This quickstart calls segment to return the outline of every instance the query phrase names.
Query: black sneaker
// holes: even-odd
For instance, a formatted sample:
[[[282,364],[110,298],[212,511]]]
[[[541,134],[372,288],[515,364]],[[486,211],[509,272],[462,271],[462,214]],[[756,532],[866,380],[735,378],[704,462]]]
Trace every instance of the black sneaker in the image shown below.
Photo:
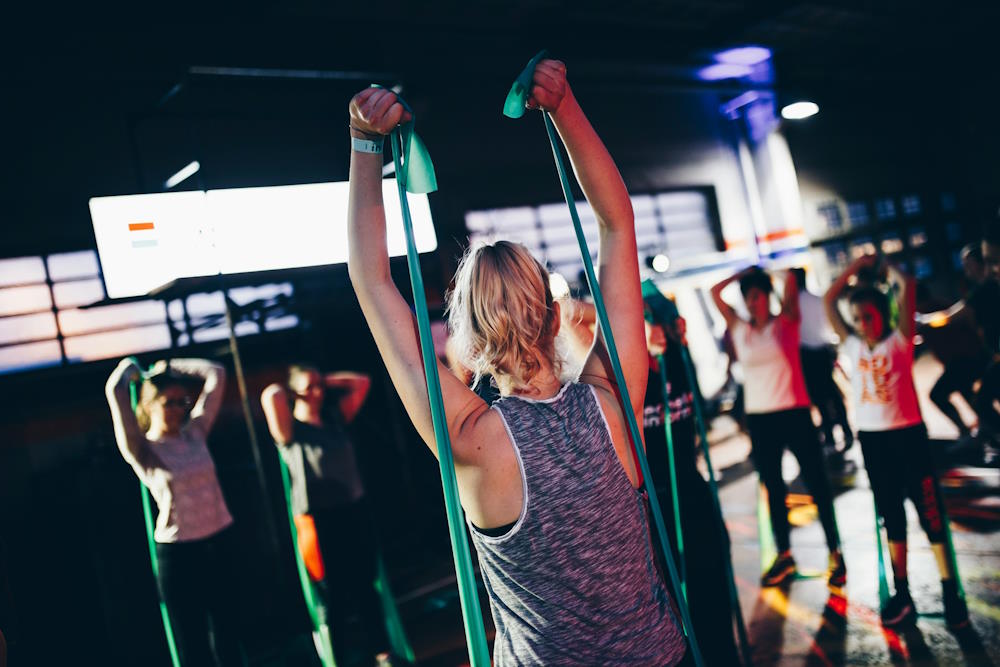
[[[953,581],[942,581],[944,608],[944,614],[947,626],[952,630],[958,630],[968,626],[970,622],[966,602],[958,593],[957,584]]]
[[[913,622],[916,617],[916,610],[908,589],[904,589],[897,592],[888,602],[881,612],[882,625],[890,628]]]
[[[766,587],[777,586],[796,574],[797,570],[795,562],[790,554],[784,554],[778,556],[770,568],[762,575],[761,580],[762,585]]]
[[[838,552],[830,555],[830,564],[828,576],[828,586],[832,588],[843,588],[846,584],[846,566],[842,554]]]

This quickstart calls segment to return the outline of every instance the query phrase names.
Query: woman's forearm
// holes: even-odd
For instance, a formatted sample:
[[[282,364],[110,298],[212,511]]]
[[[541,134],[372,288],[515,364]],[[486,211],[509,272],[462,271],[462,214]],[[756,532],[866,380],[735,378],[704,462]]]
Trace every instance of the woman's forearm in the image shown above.
[[[554,124],[564,143],[578,181],[600,224],[610,230],[634,234],[634,217],[631,200],[617,166],[603,142],[587,118],[567,84],[566,93],[558,108],[551,115]]]

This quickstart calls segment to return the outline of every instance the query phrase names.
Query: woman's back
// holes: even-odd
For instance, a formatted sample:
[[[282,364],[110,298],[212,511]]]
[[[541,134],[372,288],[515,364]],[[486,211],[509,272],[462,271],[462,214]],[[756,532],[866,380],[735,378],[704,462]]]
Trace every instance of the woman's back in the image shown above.
[[[509,396],[494,404],[506,425],[522,468],[524,501],[520,518],[506,534],[494,538],[472,529],[497,626],[494,660],[496,664],[607,664],[670,665],[678,662],[685,652],[684,639],[672,613],[668,595],[655,568],[643,496],[633,488],[618,459],[596,393],[590,385],[570,383],[551,399],[536,401]]]

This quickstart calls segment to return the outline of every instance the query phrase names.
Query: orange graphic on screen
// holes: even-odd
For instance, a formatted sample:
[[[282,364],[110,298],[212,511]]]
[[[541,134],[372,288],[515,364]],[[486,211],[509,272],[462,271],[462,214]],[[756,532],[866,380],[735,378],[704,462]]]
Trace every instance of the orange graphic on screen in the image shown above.
[[[860,402],[884,405],[888,405],[892,402],[889,389],[889,365],[888,356],[876,355],[869,359],[861,358],[858,365],[858,370],[861,374],[862,389]]]
[[[155,237],[140,233],[131,239],[131,244],[132,248],[140,249],[141,248],[150,248],[158,246],[158,241]],[[144,221],[140,222],[128,223],[128,228],[130,233],[135,232],[155,231],[155,226],[153,221]]]

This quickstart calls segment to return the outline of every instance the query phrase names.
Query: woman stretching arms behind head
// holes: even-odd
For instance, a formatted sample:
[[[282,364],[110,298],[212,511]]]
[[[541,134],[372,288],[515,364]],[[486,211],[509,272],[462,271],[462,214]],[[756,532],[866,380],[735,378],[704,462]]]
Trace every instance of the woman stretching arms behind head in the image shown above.
[[[645,511],[621,405],[609,378],[613,374],[604,340],[596,340],[578,381],[563,382],[555,349],[560,307],[552,300],[546,269],[521,245],[503,242],[470,249],[458,271],[449,305],[451,325],[463,363],[476,373],[493,375],[503,397],[491,408],[441,365],[441,385],[460,494],[479,556],[498,632],[494,652],[495,664],[676,664],[684,654],[683,638],[671,612],[669,597],[653,566]],[[549,111],[600,224],[600,279],[633,406],[623,408],[641,412],[647,370],[642,305],[631,203],[617,168],[571,92],[562,62],[544,59],[536,68],[529,107]],[[433,452],[437,453],[414,319],[389,274],[381,185],[381,155],[354,150],[351,160],[349,222],[351,280],[378,347],[412,422]],[[351,136],[380,142],[407,115],[392,92],[371,87],[355,96],[350,105]]]
[[[878,256],[868,255],[856,259],[830,288],[824,298],[827,315],[853,365],[852,379],[854,410],[862,452],[876,504],[886,527],[896,592],[881,613],[883,625],[891,627],[915,620],[916,612],[909,592],[907,576],[907,530],[904,501],[908,496],[917,508],[921,524],[930,541],[941,575],[947,624],[953,628],[965,627],[969,621],[965,602],[958,593],[956,577],[947,548],[945,518],[936,475],[913,381],[915,293],[915,281],[890,264],[886,267],[889,279],[897,285],[898,327],[891,326],[890,295],[873,285],[857,287],[849,296],[854,331],[843,319],[837,305],[851,277],[878,266]]]

